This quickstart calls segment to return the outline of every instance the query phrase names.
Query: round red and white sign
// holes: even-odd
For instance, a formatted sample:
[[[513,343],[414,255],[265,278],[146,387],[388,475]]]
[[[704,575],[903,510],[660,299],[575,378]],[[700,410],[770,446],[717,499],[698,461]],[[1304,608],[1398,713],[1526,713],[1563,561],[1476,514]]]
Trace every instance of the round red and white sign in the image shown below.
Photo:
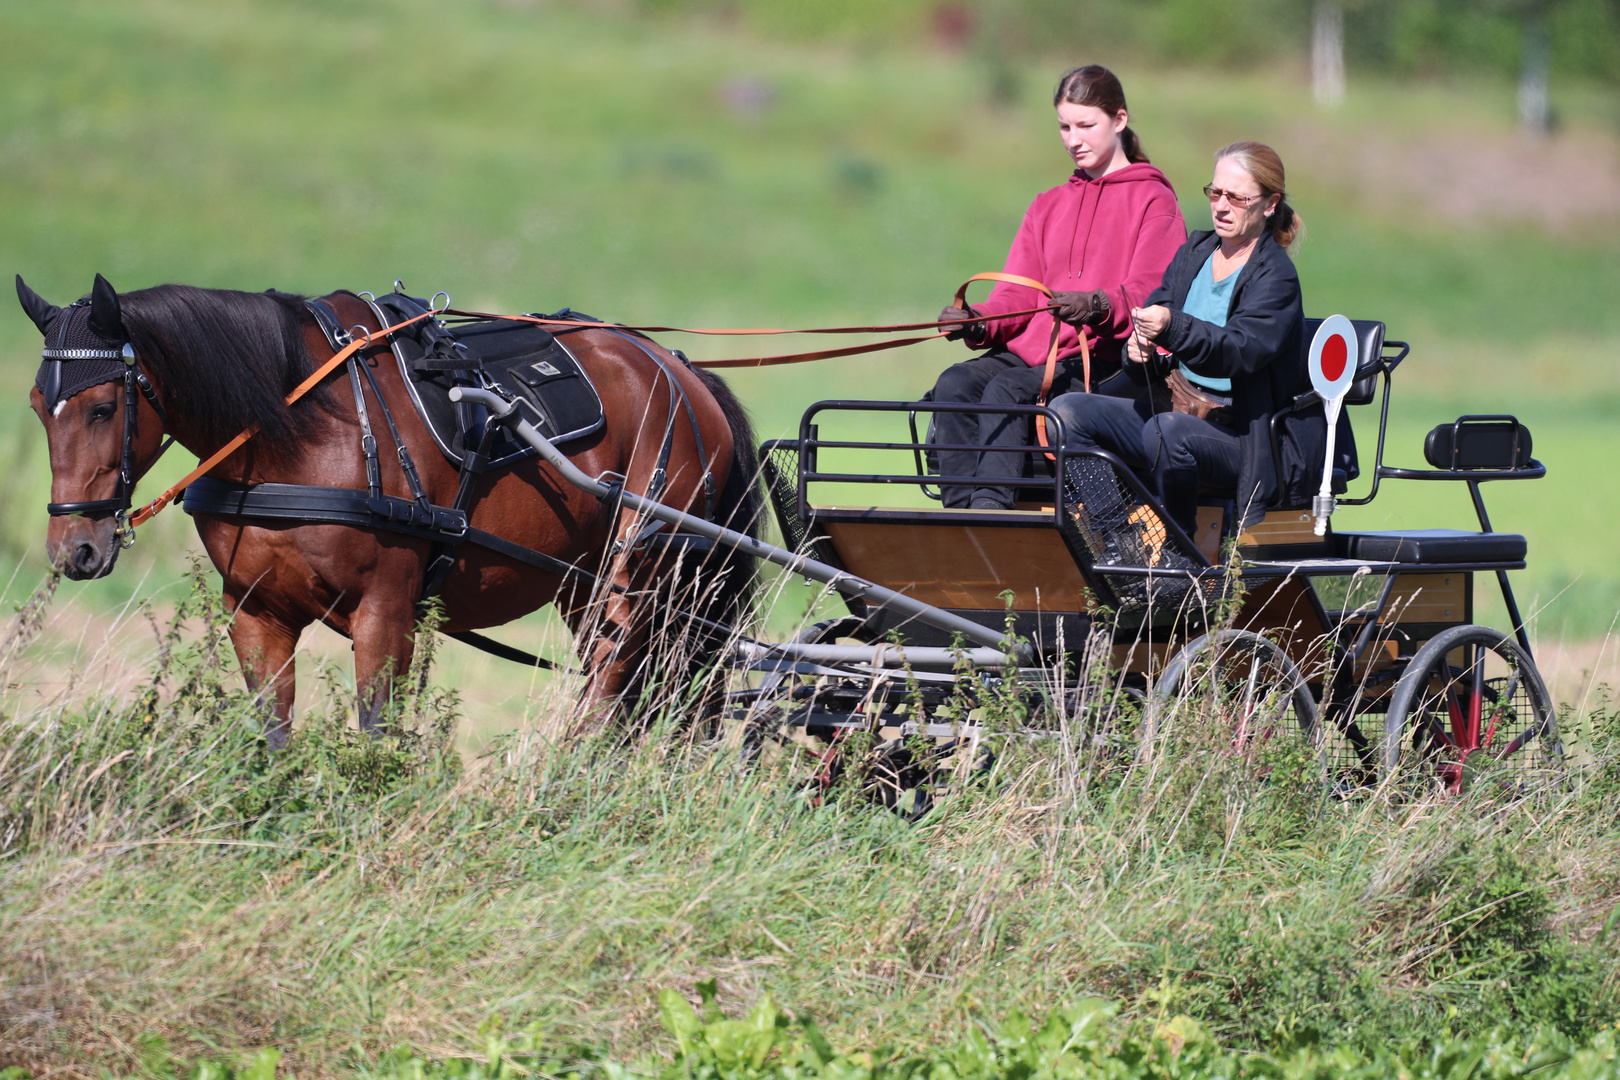
[[[1313,387],[1324,400],[1339,398],[1348,390],[1356,375],[1357,337],[1351,321],[1343,315],[1335,314],[1324,320],[1313,338],[1308,355],[1308,369]]]

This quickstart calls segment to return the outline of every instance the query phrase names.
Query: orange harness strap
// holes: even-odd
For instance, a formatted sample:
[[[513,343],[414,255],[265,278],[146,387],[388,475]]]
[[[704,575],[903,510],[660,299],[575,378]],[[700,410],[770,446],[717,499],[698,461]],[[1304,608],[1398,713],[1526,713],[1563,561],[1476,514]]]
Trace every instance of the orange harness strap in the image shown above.
[[[995,272],[988,272],[974,275],[958,289],[955,298],[955,307],[966,308],[965,295],[967,287],[974,281],[991,280],[1033,288],[1049,298],[1054,294],[1051,289],[1039,281],[1018,275]],[[1054,314],[1052,330],[1045,362],[1043,379],[1036,404],[1046,406],[1049,393],[1054,381],[1061,324]],[[1086,392],[1090,393],[1091,353],[1085,330],[1079,332],[1083,372],[1083,384]],[[1036,415],[1036,429],[1039,445],[1044,448],[1050,447],[1044,415]],[[1055,462],[1055,456],[1049,452],[1044,456]],[[1049,308],[1042,308],[1035,311],[1052,310]]]
[[[131,527],[142,525],[164,509],[181,491],[222,462],[254,436],[258,430],[257,426],[252,426],[240,433],[157,498],[131,515],[128,520]],[[317,385],[341,364],[356,352],[371,345],[374,339],[368,330],[366,337],[352,342],[321,365],[286,397],[286,404],[292,405]],[[422,319],[442,313],[431,310],[394,325],[377,336],[382,337]]]

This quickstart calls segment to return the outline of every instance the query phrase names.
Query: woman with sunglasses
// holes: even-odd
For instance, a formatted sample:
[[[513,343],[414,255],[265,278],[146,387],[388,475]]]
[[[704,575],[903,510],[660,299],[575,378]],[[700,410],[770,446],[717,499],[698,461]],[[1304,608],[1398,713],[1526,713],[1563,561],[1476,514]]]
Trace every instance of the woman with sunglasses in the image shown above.
[[[1283,489],[1292,495],[1308,487],[1312,452],[1300,442],[1315,442],[1314,465],[1319,471],[1326,424],[1320,409],[1302,415],[1284,436],[1302,452],[1288,455],[1293,464],[1282,478],[1272,456],[1269,425],[1274,412],[1309,386],[1302,346],[1303,314],[1300,285],[1290,254],[1303,224],[1287,202],[1283,164],[1273,149],[1257,142],[1238,142],[1217,151],[1212,183],[1203,189],[1210,200],[1214,230],[1194,232],[1173,258],[1159,287],[1130,315],[1135,325],[1127,349],[1127,371],[1143,385],[1169,380],[1181,408],[1207,413],[1202,419],[1191,411],[1154,412],[1153,401],[1166,395],[1143,392],[1136,400],[1067,393],[1050,406],[1063,420],[1067,445],[1111,450],[1157,487],[1167,513],[1192,537],[1195,530],[1199,488],[1233,491],[1244,526],[1257,521]]]
[[[1130,324],[1127,310],[1153,288],[1187,233],[1170,181],[1148,161],[1132,128],[1119,79],[1100,65],[1087,65],[1065,73],[1053,97],[1062,141],[1076,168],[1067,182],[1038,196],[1030,206],[1013,241],[1003,272],[1041,282],[1054,293],[1051,299],[1035,288],[1001,281],[984,302],[966,309],[946,307],[940,320],[984,317],[950,335],[984,354],[951,367],[940,376],[931,396],[938,402],[1032,405],[1042,386],[1055,315],[1060,322],[1053,395],[1084,386],[1080,334],[1087,334],[1092,352],[1092,389],[1120,371]],[[1030,446],[1034,427],[1027,415],[939,411],[934,417],[936,443],[985,447],[981,450],[938,451],[941,474],[980,477],[983,485],[946,485],[943,494],[946,507],[1012,508],[1014,491],[994,481],[1022,475],[1027,452],[996,448]],[[1056,302],[1057,311],[1013,316],[1049,305]]]

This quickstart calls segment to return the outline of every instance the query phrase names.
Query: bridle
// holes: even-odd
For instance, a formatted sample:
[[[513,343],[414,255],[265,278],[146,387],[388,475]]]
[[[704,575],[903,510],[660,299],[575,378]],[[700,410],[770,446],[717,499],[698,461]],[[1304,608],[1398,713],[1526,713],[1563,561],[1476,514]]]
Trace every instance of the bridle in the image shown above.
[[[138,392],[152,405],[162,426],[167,424],[166,412],[146,374],[140,370],[133,345],[126,341],[120,349],[44,348],[41,359],[53,365],[46,378],[45,399],[50,403],[61,384],[61,365],[65,362],[89,360],[118,360],[123,362],[122,380],[124,391],[124,426],[117,487],[114,497],[105,499],[47,503],[46,511],[50,516],[89,515],[113,512],[116,516],[115,538],[121,548],[131,548],[136,537],[129,518],[135,481],[134,443],[137,434]],[[162,456],[174,441],[171,435],[160,448],[153,461]]]

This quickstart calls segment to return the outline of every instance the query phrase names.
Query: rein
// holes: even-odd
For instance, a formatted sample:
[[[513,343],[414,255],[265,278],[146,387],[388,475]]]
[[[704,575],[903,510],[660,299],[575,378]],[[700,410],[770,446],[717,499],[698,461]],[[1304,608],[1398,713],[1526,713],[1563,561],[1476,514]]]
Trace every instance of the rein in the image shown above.
[[[836,335],[903,332],[961,326],[983,321],[982,316],[970,316],[959,319],[912,323],[799,329],[791,328],[696,328],[658,325],[592,324],[637,333],[681,333],[708,336]],[[764,367],[864,354],[909,346],[948,336],[950,330],[935,333],[850,347],[769,356],[688,361],[693,367],[716,368]],[[446,313],[473,319],[495,319],[547,326],[579,328],[579,321],[530,315],[507,315],[447,308]],[[973,276],[956,291],[956,306],[962,307],[966,288],[975,281],[996,280],[1032,288],[1050,297],[1051,290],[1035,279],[999,272],[987,272]],[[1052,311],[1051,304],[1006,313],[996,318],[1014,318]],[[1054,332],[1049,351],[1048,371],[1056,360],[1057,324],[1054,318]],[[1084,355],[1089,389],[1089,350],[1081,334]]]
[[[126,405],[126,434],[119,495],[113,499],[50,505],[51,514],[85,513],[115,509],[122,515],[120,538],[125,547],[133,542],[133,530],[164,510],[183,490],[217,466],[258,433],[257,425],[248,427],[147,505],[129,514],[133,477],[132,452],[134,405]],[[592,324],[599,328],[632,333],[686,333],[709,336],[770,336],[790,334],[848,334],[889,333],[962,326],[984,321],[979,315],[958,319],[913,323],[801,329],[783,328],[692,328],[654,325]],[[948,336],[950,329],[935,333],[849,347],[761,357],[688,361],[695,367],[721,368],[770,366],[856,355],[903,347]],[[489,319],[580,329],[579,321],[530,315],[500,315],[445,307],[430,310],[382,329],[377,336],[386,337],[422,319],[449,314],[468,318]],[[369,330],[364,338],[352,341],[321,365],[285,398],[291,406],[357,352],[374,343]],[[1035,279],[997,272],[976,273],[955,292],[957,307],[965,307],[965,291],[973,282],[984,280],[1005,282],[1035,289],[1049,298],[1052,290]],[[1061,324],[1054,316],[1039,403],[1044,405],[1054,377]],[[126,402],[133,402],[128,389],[137,387],[162,414],[149,382],[135,370],[132,350],[126,354]],[[1090,348],[1083,331],[1080,336],[1086,390],[1090,389]],[[1053,311],[1052,304],[1003,314],[996,318],[1013,318]],[[1036,418],[1040,446],[1049,447],[1043,415]]]
[[[959,288],[955,296],[955,306],[965,308],[965,291],[974,281],[991,280],[1024,286],[1037,290],[1050,298],[1053,291],[1041,282],[1023,276],[987,271],[973,276]],[[1053,325],[1044,366],[1044,376],[1035,404],[1045,407],[1054,381],[1061,322],[1053,315]],[[1082,328],[1078,333],[1082,359],[1084,391],[1089,393],[1091,389],[1091,351],[1085,332]],[[1050,461],[1056,462],[1056,457],[1051,452],[1044,414],[1037,414],[1035,420],[1038,444],[1047,450],[1045,457]],[[1049,307],[1034,310],[1053,310]]]
[[[148,504],[128,517],[128,524],[131,529],[143,524],[165,508],[185,488],[226,459],[256,434],[259,428],[255,425],[246,429],[227,443],[178,482]],[[373,341],[373,334],[368,330],[364,338],[352,341],[319,367],[286,397],[286,404],[292,405],[317,385],[353,354],[371,345]],[[442,309],[431,310],[396,324],[380,334],[384,337],[421,319],[442,313]]]

